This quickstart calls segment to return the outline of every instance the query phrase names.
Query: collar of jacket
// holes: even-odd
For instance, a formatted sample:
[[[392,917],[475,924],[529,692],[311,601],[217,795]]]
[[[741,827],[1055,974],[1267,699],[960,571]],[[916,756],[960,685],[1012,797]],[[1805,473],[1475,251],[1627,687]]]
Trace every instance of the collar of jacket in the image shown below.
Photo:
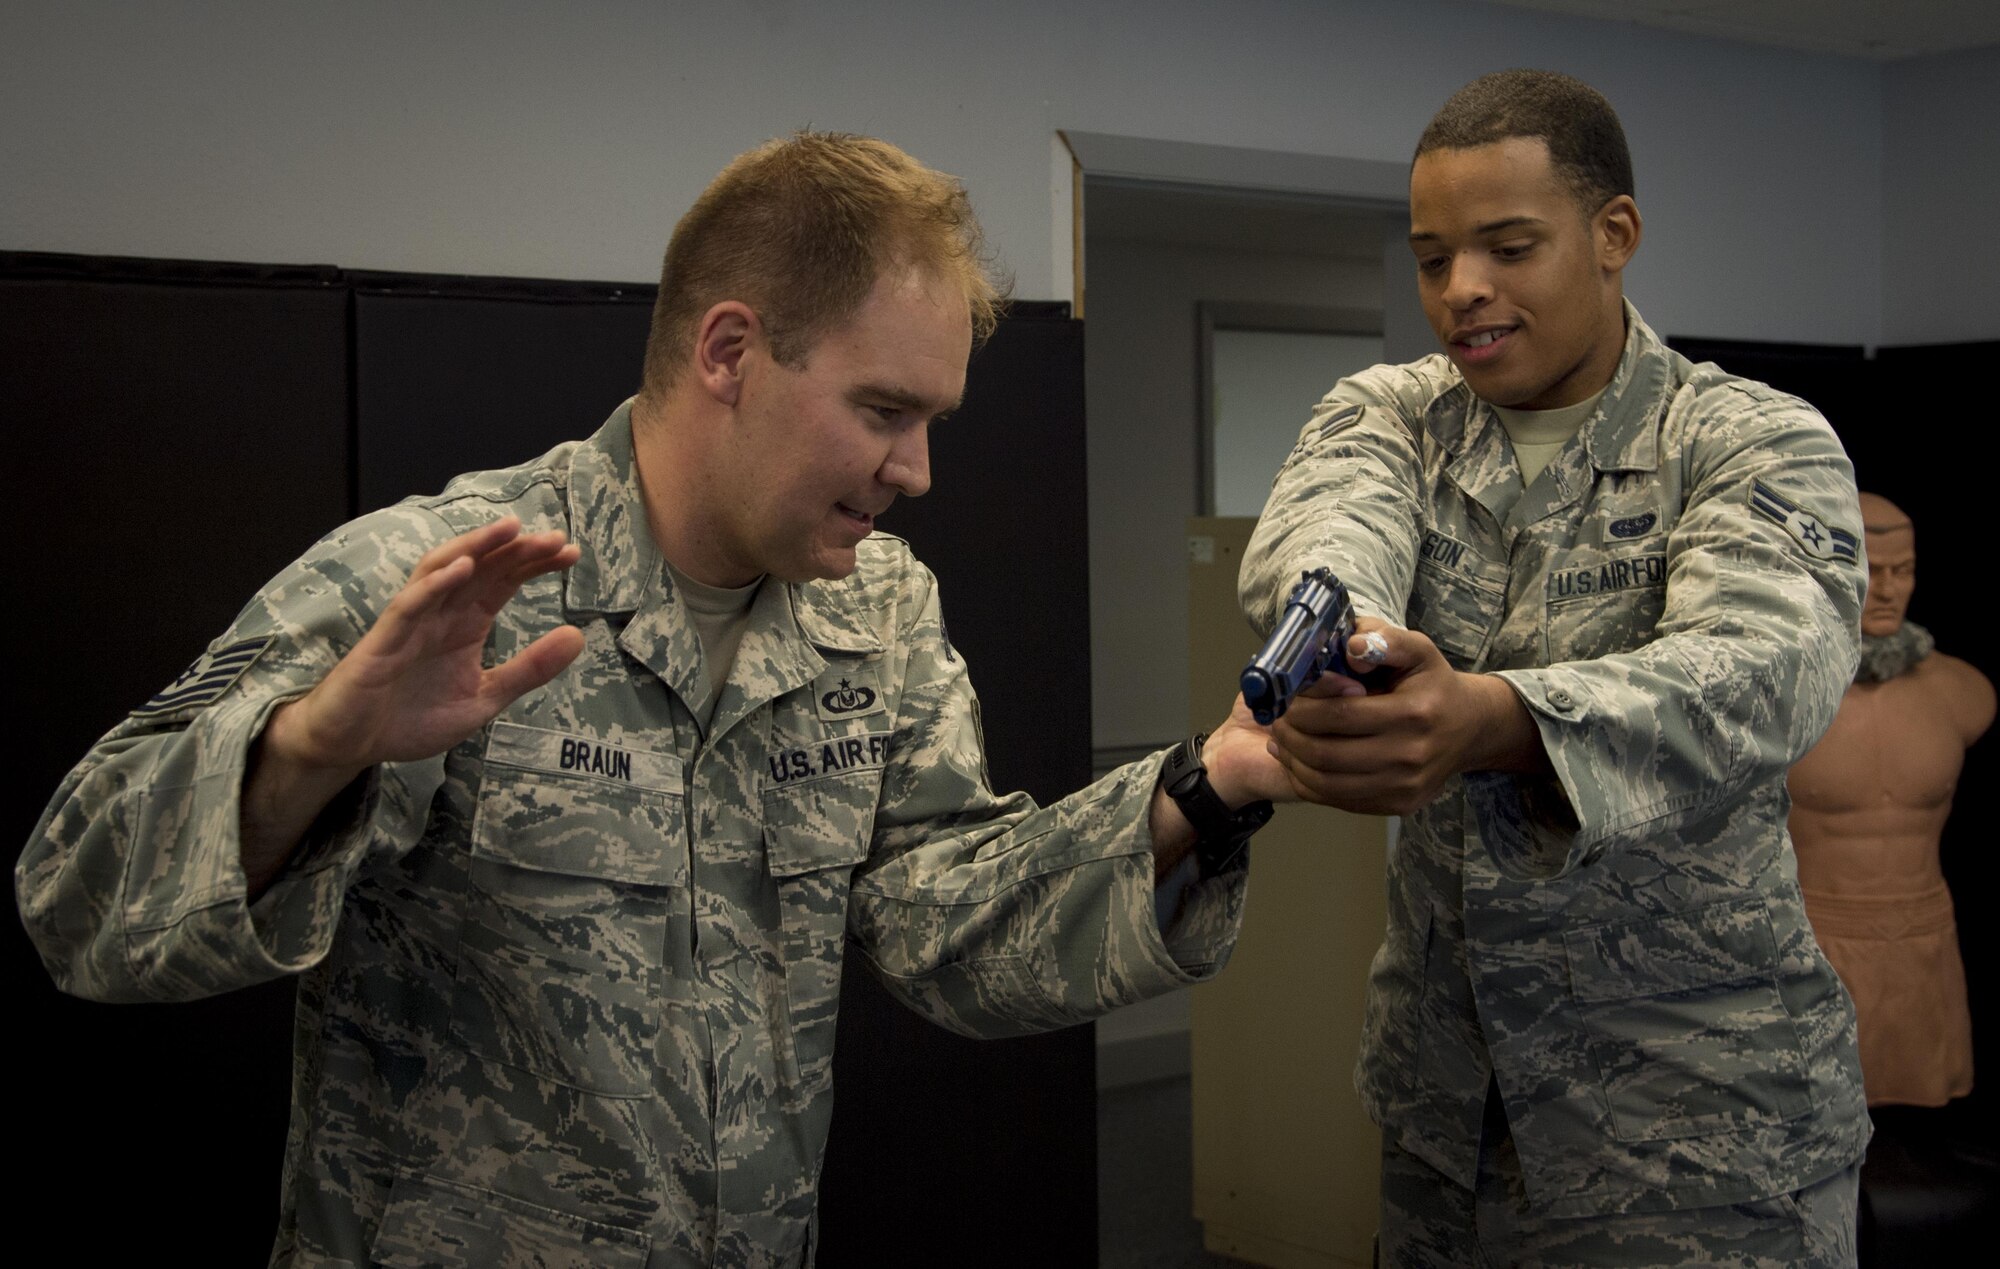
[[[1659,339],[1627,298],[1624,302],[1626,339],[1618,367],[1581,435],[1590,463],[1599,471],[1655,471],[1659,465],[1658,422],[1672,397],[1668,389],[1680,358]],[[1497,434],[1502,425],[1489,405],[1475,396],[1455,369],[1449,369],[1451,382],[1434,398],[1426,415],[1426,427],[1437,442],[1456,458],[1491,429]]]
[[[568,494],[570,534],[582,553],[565,578],[565,607],[571,613],[634,613],[654,602],[681,606],[647,522],[633,455],[630,399],[619,406],[594,435],[577,447],[570,466]],[[790,607],[803,640],[819,648],[846,653],[880,652],[883,640],[865,616],[861,569],[843,579],[783,584],[789,593]]]

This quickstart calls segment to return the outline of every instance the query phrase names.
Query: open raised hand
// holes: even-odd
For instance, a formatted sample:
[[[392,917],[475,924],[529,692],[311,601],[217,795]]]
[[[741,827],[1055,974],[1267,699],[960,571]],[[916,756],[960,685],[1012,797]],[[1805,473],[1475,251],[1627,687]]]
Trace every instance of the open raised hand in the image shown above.
[[[567,624],[547,632],[504,663],[486,668],[481,655],[495,617],[529,579],[573,564],[580,554],[560,530],[523,535],[519,520],[510,516],[461,535],[427,553],[366,635],[308,694],[273,711],[246,773],[241,829],[244,861],[254,892],[280,869],[318,813],[360,773],[381,762],[418,760],[439,754],[478,730],[521,695],[550,681],[583,650],[583,634]]]

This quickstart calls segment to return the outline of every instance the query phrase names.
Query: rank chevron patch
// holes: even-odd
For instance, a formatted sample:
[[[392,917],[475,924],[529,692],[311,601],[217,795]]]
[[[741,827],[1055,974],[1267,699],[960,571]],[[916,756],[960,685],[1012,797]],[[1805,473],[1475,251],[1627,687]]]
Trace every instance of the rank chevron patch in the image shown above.
[[[1827,525],[1814,514],[1782,497],[1760,480],[1752,480],[1749,502],[1754,511],[1782,527],[1814,558],[1839,560],[1854,564],[1858,558],[1858,544],[1854,534]]]
[[[245,673],[276,638],[268,635],[244,640],[207,652],[169,685],[132,713],[136,717],[155,717],[204,707],[217,699]]]

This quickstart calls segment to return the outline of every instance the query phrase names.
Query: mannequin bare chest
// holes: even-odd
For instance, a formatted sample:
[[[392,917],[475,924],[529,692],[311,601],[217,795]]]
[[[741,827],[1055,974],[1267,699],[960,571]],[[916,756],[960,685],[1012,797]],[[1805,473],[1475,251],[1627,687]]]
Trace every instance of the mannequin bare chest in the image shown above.
[[[1787,784],[1794,801],[1789,826],[1795,844],[1802,887],[1819,893],[1884,895],[1914,893],[1940,883],[1938,845],[1964,758],[1964,741],[1954,718],[1933,658],[1884,683],[1851,685],[1828,733],[1791,771]]]

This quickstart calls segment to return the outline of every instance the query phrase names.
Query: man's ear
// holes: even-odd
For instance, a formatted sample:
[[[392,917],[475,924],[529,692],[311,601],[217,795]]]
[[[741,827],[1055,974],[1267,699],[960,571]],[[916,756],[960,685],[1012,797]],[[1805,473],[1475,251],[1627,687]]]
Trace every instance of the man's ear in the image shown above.
[[[696,378],[706,392],[719,403],[734,407],[741,395],[747,354],[763,339],[762,323],[754,310],[740,301],[726,300],[711,307],[704,315],[698,328],[694,351]]]
[[[1607,272],[1614,273],[1621,271],[1635,254],[1643,235],[1643,222],[1635,201],[1630,195],[1621,194],[1614,197],[1598,210],[1591,220],[1600,268]]]

